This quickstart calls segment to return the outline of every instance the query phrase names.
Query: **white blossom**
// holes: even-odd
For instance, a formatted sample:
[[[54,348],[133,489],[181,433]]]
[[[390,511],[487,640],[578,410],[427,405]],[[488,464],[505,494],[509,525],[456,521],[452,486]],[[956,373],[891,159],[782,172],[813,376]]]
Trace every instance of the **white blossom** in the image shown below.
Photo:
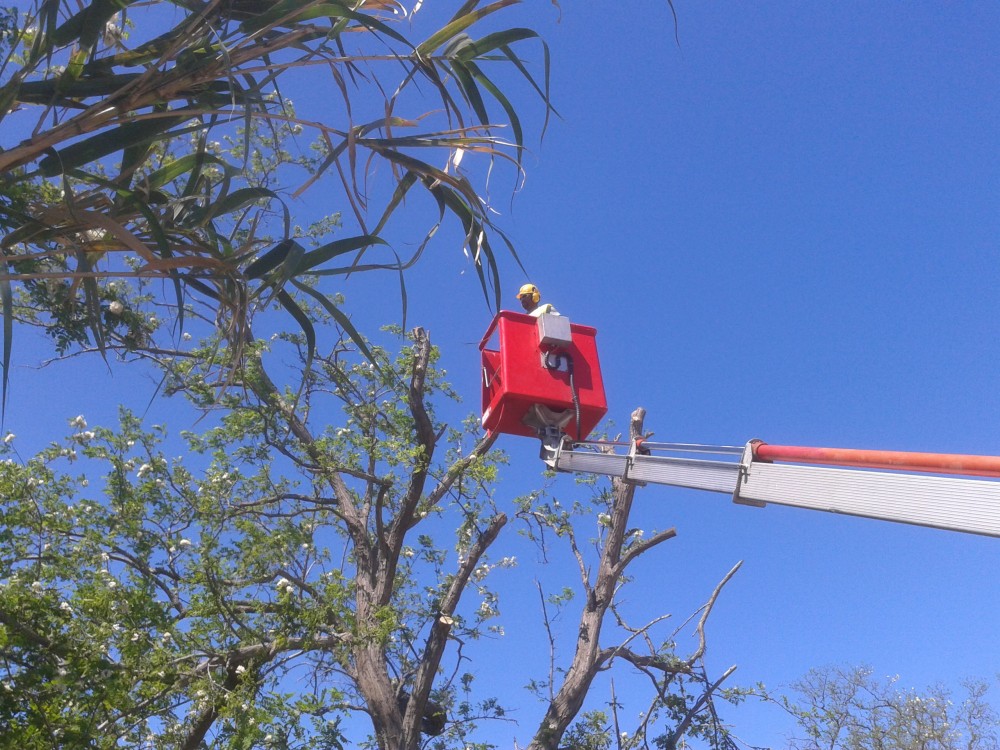
[[[78,429],[83,430],[87,428],[87,423],[83,415],[79,415],[69,421],[70,426]]]
[[[69,614],[73,614],[73,610],[70,604],[66,601],[62,601],[59,606],[60,610],[61,610]]]
[[[139,478],[143,477],[153,469],[151,465],[147,463],[143,463],[139,468],[136,473]]]
[[[6,444],[10,444],[17,437],[13,432],[9,432],[4,436],[3,441]]]
[[[124,311],[124,306],[122,302],[115,300],[110,303],[108,309],[110,314],[117,316],[121,316]]]

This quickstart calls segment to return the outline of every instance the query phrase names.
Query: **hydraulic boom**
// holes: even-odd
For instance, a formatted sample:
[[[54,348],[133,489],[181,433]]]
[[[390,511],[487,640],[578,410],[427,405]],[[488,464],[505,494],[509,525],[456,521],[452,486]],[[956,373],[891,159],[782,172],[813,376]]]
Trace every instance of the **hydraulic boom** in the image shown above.
[[[1000,537],[1000,482],[969,477],[1000,478],[1000,457],[777,446],[753,439],[744,446],[715,446],[639,441],[626,445],[584,440],[608,410],[596,345],[596,330],[551,313],[534,316],[500,310],[481,341],[483,428],[490,432],[540,437],[544,461],[555,470],[602,474],[633,482],[664,484],[726,493],[738,503],[757,506],[773,503],[985,535]]]
[[[596,473],[635,482],[670,485],[730,494],[735,502],[760,507],[771,503],[971,533],[1000,537],[1000,482],[967,477],[1000,477],[1000,457],[774,446],[753,439],[744,446],[719,446],[641,441],[616,445],[619,450],[627,445],[627,452],[615,452],[616,444],[601,442],[571,442],[565,439],[544,441],[543,457],[549,466],[560,471]],[[942,473],[967,476],[937,476]]]

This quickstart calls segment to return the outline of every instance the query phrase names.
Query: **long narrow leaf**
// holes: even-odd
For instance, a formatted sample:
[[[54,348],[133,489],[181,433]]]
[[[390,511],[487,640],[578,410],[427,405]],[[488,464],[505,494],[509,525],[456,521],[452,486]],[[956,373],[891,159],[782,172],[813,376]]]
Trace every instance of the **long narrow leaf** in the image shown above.
[[[462,93],[466,100],[472,107],[481,124],[485,125],[489,124],[489,116],[484,102],[476,84],[472,73],[466,65],[458,60],[452,60],[451,67]]]
[[[475,63],[468,63],[467,66],[470,72],[475,78],[493,97],[502,107],[509,121],[517,149],[518,161],[520,161],[523,150],[523,133],[521,123],[516,111],[508,99],[502,92],[481,70]]]
[[[387,245],[385,241],[379,237],[371,235],[360,235],[360,236],[348,238],[328,243],[314,250],[305,253],[294,272],[296,276],[312,269],[321,264],[341,255],[358,250],[362,250],[376,244]]]
[[[219,158],[207,153],[192,153],[183,156],[172,161],[151,173],[143,179],[143,184],[150,189],[158,188],[171,182],[182,175],[206,164],[216,164],[226,170],[235,170],[236,168]]]
[[[268,251],[249,264],[244,271],[244,275],[249,279],[258,279],[279,266],[288,256],[292,246],[293,241],[287,239],[278,243]]]
[[[51,153],[39,161],[39,169],[44,176],[51,177],[95,162],[104,157],[133,145],[169,137],[168,131],[173,127],[192,118],[191,114],[171,116],[127,123],[112,129],[104,131],[81,142],[73,144],[55,153]]]
[[[13,314],[12,291],[10,282],[5,273],[0,279],[0,302],[2,302],[3,323],[2,390],[0,397],[0,424],[5,420],[6,407],[10,375],[13,329]]]
[[[314,327],[308,316],[285,290],[278,290],[275,296],[278,301],[292,316],[298,323],[301,328],[306,339],[307,351],[305,370],[307,373],[311,368],[316,348],[316,335]]]
[[[458,34],[464,31],[483,18],[505,7],[519,3],[521,0],[497,0],[497,1],[477,10],[471,10],[453,20],[422,43],[417,46],[417,54],[422,57],[431,54],[443,44]]]
[[[278,194],[266,188],[258,187],[250,187],[239,189],[215,202],[208,207],[207,216],[213,217],[235,212],[264,199],[275,199],[279,198]]]
[[[540,87],[523,63],[507,45],[501,48],[507,58],[512,62],[540,96],[545,104],[546,109],[541,134],[543,138],[547,128],[550,113],[560,116],[558,112],[552,104],[550,96],[550,52],[547,44],[543,43],[543,74],[544,88]]]
[[[291,283],[299,290],[311,296],[318,301],[337,323],[369,361],[381,370],[376,359],[364,339],[347,316],[323,294],[305,284],[293,279]]]
[[[489,34],[477,40],[471,41],[456,52],[456,56],[467,62],[485,55],[493,51],[523,40],[540,38],[536,31],[525,28],[512,28]]]

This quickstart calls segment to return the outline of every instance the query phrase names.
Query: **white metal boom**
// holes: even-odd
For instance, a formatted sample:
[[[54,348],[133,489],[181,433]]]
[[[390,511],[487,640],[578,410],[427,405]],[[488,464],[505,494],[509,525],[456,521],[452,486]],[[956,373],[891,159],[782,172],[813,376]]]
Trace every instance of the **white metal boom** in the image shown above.
[[[745,446],[716,446],[640,441],[624,453],[610,452],[609,443],[564,441],[543,447],[543,457],[548,465],[560,471],[595,473],[639,483],[653,483],[727,493],[738,503],[760,506],[771,503],[984,535],[1000,537],[1000,482],[980,479],[821,466],[792,465],[761,460],[754,455],[761,441],[751,441]],[[932,471],[940,473],[963,473],[957,468],[915,468],[904,464],[897,467],[905,471]],[[928,456],[933,454],[892,454],[896,456]],[[828,449],[804,449],[815,453]],[[836,463],[828,459],[817,463]]]

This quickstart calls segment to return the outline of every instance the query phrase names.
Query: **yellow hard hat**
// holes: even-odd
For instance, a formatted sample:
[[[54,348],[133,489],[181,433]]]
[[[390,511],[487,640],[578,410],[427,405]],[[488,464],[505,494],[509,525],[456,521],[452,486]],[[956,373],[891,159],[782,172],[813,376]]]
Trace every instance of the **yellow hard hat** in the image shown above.
[[[539,289],[534,285],[529,283],[521,286],[517,295],[516,296],[519,300],[525,297],[530,297],[532,301],[537,304],[540,300],[541,295]]]

